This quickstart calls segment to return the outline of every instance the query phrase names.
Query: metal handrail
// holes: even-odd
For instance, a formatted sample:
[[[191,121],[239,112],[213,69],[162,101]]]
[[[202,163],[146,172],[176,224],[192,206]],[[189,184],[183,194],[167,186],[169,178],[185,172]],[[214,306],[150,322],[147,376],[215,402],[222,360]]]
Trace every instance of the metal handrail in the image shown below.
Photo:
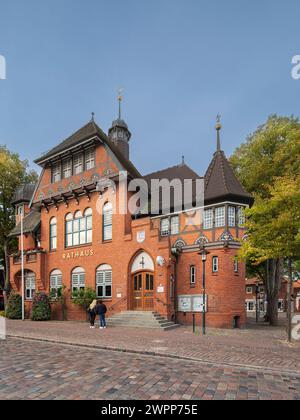
[[[127,296],[121,299],[109,308],[109,311],[113,311],[115,307],[119,305],[121,302],[126,301],[127,301]]]

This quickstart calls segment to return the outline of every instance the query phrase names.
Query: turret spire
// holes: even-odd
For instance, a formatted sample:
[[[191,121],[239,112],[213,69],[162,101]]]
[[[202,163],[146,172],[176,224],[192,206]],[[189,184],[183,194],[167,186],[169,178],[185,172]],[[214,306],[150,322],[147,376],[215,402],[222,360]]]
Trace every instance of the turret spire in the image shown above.
[[[222,130],[221,118],[220,114],[218,114],[216,120],[217,139],[217,151],[220,151],[221,149],[221,145],[220,134],[221,128]]]
[[[121,113],[122,110],[121,107],[123,99],[123,88],[121,88],[118,90],[118,94],[119,110],[119,120],[121,120],[122,115],[122,111]]]

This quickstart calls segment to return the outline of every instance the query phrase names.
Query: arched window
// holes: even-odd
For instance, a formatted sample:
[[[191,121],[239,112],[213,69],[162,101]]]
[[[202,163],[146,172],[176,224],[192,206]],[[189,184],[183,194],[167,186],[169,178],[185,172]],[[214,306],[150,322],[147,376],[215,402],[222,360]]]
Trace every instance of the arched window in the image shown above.
[[[66,247],[70,247],[92,243],[92,209],[89,208],[85,210],[84,214],[80,211],[76,212],[73,218],[72,214],[68,214],[66,218]]]
[[[111,203],[108,203],[104,205],[103,210],[103,240],[106,241],[112,240],[112,234],[113,212],[113,207]]]
[[[62,289],[62,272],[59,270],[55,270],[51,272],[50,277],[50,291],[51,295],[53,298],[57,298],[59,295]]]
[[[36,281],[35,274],[32,272],[29,271],[25,273],[25,294],[26,300],[32,300],[35,294],[36,288]]]
[[[109,265],[102,265],[97,269],[96,278],[96,289],[97,297],[100,298],[111,298],[112,296],[112,267]]]
[[[52,218],[50,221],[50,251],[56,250],[57,248],[57,220],[56,218]]]
[[[85,288],[85,271],[82,267],[78,267],[72,271],[72,291],[73,293],[78,291],[80,290],[84,290]]]

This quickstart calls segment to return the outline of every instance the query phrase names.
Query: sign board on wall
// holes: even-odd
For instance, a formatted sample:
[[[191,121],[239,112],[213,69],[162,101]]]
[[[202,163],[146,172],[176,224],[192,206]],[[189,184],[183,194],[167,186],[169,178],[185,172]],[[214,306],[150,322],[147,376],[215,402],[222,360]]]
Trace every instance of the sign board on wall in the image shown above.
[[[178,296],[178,311],[181,312],[195,312],[200,313],[198,312],[203,312],[203,296],[201,295],[180,295],[182,296]],[[207,297],[206,295],[205,302],[206,305],[205,312],[207,312]]]

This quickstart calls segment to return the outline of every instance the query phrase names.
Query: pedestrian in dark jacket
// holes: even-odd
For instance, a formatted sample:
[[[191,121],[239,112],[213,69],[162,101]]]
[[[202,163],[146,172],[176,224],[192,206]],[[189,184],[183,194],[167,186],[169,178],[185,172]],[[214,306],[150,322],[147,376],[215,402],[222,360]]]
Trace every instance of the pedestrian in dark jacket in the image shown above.
[[[95,299],[90,306],[88,310],[88,312],[90,320],[90,327],[91,329],[95,329],[96,310],[97,305],[97,301]]]
[[[100,329],[106,329],[106,319],[107,307],[102,303],[104,302],[100,301],[97,303],[96,310],[97,315],[99,315],[100,323]]]

